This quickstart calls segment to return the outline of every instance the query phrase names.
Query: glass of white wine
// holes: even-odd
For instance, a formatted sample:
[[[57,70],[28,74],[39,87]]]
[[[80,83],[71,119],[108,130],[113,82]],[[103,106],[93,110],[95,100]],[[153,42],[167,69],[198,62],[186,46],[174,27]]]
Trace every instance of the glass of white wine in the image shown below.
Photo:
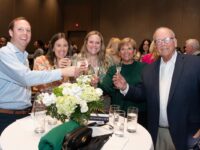
[[[121,71],[122,65],[121,61],[120,63],[116,64],[116,69],[118,75]]]

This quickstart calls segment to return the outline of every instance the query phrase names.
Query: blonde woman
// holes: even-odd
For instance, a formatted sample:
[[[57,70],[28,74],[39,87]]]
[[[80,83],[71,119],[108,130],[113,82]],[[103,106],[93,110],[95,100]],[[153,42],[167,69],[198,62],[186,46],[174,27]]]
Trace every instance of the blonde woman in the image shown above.
[[[101,81],[107,71],[108,66],[106,65],[105,60],[105,48],[104,41],[103,37],[101,33],[97,31],[90,31],[86,36],[84,40],[83,46],[82,46],[80,54],[77,56],[76,60],[77,60],[82,57],[86,58],[88,65],[88,74],[92,74],[98,71],[98,74],[100,78]]]
[[[121,59],[119,55],[118,46],[119,48],[120,39],[115,37],[112,37],[109,42],[106,48],[106,59],[108,66],[113,66],[111,65],[119,64]]]

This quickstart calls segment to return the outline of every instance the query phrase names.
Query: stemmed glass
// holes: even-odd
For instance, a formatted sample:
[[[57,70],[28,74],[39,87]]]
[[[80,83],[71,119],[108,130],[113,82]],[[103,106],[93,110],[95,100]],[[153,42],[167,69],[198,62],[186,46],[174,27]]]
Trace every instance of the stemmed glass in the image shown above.
[[[80,67],[84,67],[88,68],[88,62],[86,58],[85,57],[81,57],[77,59],[76,66],[80,68]],[[86,74],[86,72],[83,72],[83,74]]]
[[[116,65],[116,69],[118,75],[121,71],[122,66],[122,62],[121,61],[117,64]]]
[[[99,66],[96,66],[92,69],[94,69],[94,73],[97,77],[99,73]]]
[[[83,66],[88,67],[88,62],[86,58],[84,57],[80,57],[79,59],[78,57],[77,63],[77,67],[79,67]]]
[[[72,58],[72,56],[68,55],[64,57],[66,58],[68,62],[68,66],[71,66],[73,61]]]

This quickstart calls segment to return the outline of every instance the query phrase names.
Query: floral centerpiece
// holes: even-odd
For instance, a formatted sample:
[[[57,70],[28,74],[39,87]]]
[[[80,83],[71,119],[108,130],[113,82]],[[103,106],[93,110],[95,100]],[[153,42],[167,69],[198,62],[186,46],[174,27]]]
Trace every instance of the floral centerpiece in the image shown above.
[[[101,99],[101,97],[103,93],[101,89],[99,88],[95,88],[90,85],[92,75],[82,75],[76,79],[77,83],[64,83],[61,85],[53,89],[53,91],[51,94],[47,93],[42,93],[38,95],[37,100],[45,105],[47,109],[47,115],[49,115],[52,117],[62,121],[63,123],[67,119],[71,119],[83,124],[89,119],[91,113],[104,110],[103,109],[103,103]]]

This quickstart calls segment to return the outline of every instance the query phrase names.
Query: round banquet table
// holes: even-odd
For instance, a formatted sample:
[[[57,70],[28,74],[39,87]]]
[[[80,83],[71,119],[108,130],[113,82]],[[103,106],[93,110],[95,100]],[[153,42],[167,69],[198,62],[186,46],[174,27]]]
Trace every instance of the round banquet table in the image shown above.
[[[0,149],[5,150],[38,150],[38,144],[40,140],[40,139],[45,133],[43,135],[39,135],[34,133],[34,124],[32,118],[29,116],[24,118],[16,121],[9,125],[2,133],[0,139]],[[102,150],[117,149],[129,150],[133,149],[138,150],[154,150],[153,145],[151,137],[147,130],[139,124],[138,123],[137,130],[135,133],[128,133],[125,129],[125,132],[124,137],[118,137],[114,138],[114,133],[113,135],[107,142],[103,147]],[[111,132],[106,126],[103,126],[99,127],[92,127],[93,129],[93,136],[95,136],[105,134]],[[51,126],[46,123],[46,132],[47,132],[52,128],[56,126]]]

